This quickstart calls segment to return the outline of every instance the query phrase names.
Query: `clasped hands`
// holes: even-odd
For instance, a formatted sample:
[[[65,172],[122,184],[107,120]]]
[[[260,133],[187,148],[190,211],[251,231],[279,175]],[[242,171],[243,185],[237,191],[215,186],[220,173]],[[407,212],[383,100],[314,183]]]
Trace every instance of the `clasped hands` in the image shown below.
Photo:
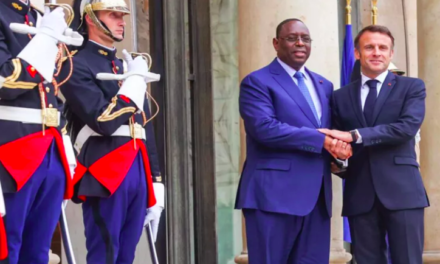
[[[352,156],[352,148],[350,143],[352,142],[352,137],[350,133],[336,130],[324,129],[318,129],[318,131],[326,135],[324,144],[324,148],[335,158],[345,160]]]

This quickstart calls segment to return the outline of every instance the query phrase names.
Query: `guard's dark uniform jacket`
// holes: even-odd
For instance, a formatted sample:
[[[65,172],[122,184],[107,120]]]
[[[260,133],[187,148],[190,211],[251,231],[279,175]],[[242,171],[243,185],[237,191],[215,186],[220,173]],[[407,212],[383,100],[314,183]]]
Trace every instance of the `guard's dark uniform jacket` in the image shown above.
[[[65,153],[62,135],[65,131],[66,121],[62,116],[63,102],[57,97],[59,84],[64,81],[55,77],[52,83],[47,83],[32,65],[17,57],[22,50],[31,40],[33,36],[11,32],[9,25],[13,23],[27,24],[34,27],[41,21],[42,17],[41,13],[29,5],[17,0],[0,0],[0,76],[5,78],[0,90],[0,179],[5,199],[6,211],[5,222],[6,230],[0,230],[0,260],[7,258],[10,263],[15,263],[19,260],[29,263],[47,263],[48,256],[40,256],[35,252],[41,252],[49,249],[52,235],[60,214],[62,199],[70,199],[73,194],[73,186],[68,162]],[[25,230],[39,230],[32,235]],[[6,241],[6,232],[8,237],[12,236],[12,241]],[[54,76],[57,72],[57,68],[54,60]]]
[[[156,202],[152,182],[162,182],[152,122],[144,123],[151,117],[147,98],[144,103],[144,107],[141,112],[130,99],[122,95],[117,95],[121,83],[117,81],[101,81],[96,78],[97,73],[123,73],[123,62],[116,57],[116,50],[106,48],[92,41],[88,41],[73,57],[74,73],[66,84],[62,86],[61,90],[66,99],[66,115],[69,121],[68,129],[71,133],[72,142],[77,142],[81,131],[86,126],[101,136],[90,136],[81,148],[78,157],[78,165],[76,169],[74,178],[75,190],[74,201],[85,200],[87,196],[96,197],[110,197],[117,189],[124,179],[139,151],[141,151],[145,169],[148,195],[147,206],[151,208]],[[111,136],[121,125],[139,124],[145,129],[146,141],[138,138],[134,139],[129,137]],[[68,67],[64,67],[61,76],[67,75],[69,71]],[[78,152],[78,144],[73,144]]]
[[[57,97],[58,89],[56,80],[52,83],[43,82],[43,79],[33,67],[23,60],[16,58],[23,48],[30,42],[31,36],[12,32],[9,27],[10,23],[23,23],[34,27],[37,22],[37,16],[41,17],[37,10],[19,1],[9,0],[1,0],[0,5],[0,76],[5,77],[5,81],[0,91],[0,106],[8,106],[37,109],[48,108],[56,108],[61,114],[63,106],[62,101]],[[61,116],[58,127],[44,127],[45,137],[41,137],[43,129],[42,124],[27,124],[19,122],[1,120],[1,112],[0,115],[0,179],[4,193],[16,192],[25,184],[41,163],[53,139],[55,137],[67,176],[65,198],[68,199],[72,196],[73,190],[70,178],[70,174],[62,142],[61,131],[65,131],[66,120]]]

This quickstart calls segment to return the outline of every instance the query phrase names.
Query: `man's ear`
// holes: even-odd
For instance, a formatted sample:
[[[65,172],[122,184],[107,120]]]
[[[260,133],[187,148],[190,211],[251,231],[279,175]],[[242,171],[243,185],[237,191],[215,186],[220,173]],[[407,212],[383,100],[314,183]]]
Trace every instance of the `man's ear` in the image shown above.
[[[89,25],[94,23],[92,21],[88,14],[85,14],[84,18],[86,23]]]
[[[358,49],[359,48],[355,48],[355,57],[358,61],[360,58],[360,53]]]
[[[273,45],[274,49],[278,52],[278,50],[279,42],[277,38],[273,38]]]

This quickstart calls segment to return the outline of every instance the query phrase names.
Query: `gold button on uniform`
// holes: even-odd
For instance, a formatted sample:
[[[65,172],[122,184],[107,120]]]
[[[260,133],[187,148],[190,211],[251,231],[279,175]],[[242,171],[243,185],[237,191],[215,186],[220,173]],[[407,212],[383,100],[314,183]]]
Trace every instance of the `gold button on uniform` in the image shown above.
[[[50,88],[48,87],[46,87],[46,92],[49,93],[50,92]]]
[[[34,26],[33,22],[29,22],[29,24],[32,28],[33,24]]]
[[[53,108],[53,105],[51,104],[49,104],[49,108]]]

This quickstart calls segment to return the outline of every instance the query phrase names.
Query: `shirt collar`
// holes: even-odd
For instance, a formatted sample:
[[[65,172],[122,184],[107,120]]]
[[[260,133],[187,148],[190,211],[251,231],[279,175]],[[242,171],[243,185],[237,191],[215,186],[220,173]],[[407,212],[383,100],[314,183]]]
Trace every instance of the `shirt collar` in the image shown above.
[[[374,79],[378,81],[379,81],[380,86],[385,80],[389,72],[388,70],[382,73],[378,76]],[[368,81],[372,79],[366,76],[361,72],[362,84],[362,88],[366,83]]]
[[[280,59],[277,56],[277,60],[284,69],[289,75],[289,76],[294,77],[297,71],[285,63]],[[299,71],[299,72],[303,73],[304,78],[307,79],[308,77],[308,76],[305,70],[305,66],[302,66]]]

